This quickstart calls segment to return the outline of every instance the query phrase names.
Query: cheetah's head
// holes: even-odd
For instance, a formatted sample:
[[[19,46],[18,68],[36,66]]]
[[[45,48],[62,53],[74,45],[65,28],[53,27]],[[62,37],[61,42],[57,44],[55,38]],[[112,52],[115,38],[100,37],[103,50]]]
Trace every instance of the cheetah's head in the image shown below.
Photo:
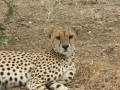
[[[75,45],[78,33],[78,32],[80,29],[73,30],[73,29],[67,26],[63,26],[65,27],[61,27],[54,29],[56,30],[50,31],[46,29],[44,30],[45,34],[49,37],[50,41],[52,44],[54,51],[62,54],[67,55],[73,53],[75,50]]]

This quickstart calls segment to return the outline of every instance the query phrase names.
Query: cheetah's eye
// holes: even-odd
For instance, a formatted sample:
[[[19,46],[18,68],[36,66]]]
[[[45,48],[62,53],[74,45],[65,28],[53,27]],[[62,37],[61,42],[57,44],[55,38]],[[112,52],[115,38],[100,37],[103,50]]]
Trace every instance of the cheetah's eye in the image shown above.
[[[60,40],[60,36],[56,36],[56,39]]]
[[[72,39],[73,37],[73,35],[71,35],[70,34],[69,39]]]

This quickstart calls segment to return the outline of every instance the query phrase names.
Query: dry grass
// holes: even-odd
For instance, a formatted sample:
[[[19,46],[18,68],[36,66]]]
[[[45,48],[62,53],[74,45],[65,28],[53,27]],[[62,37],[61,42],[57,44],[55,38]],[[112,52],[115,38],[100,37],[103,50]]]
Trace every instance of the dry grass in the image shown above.
[[[76,56],[78,57],[76,61],[77,73],[74,80],[70,83],[69,82],[68,87],[70,87],[74,90],[120,90],[120,58],[119,60],[120,54],[120,30],[119,32],[120,26],[120,1],[118,0],[63,0],[17,0],[15,3],[16,7],[14,15],[14,18],[11,19],[10,23],[7,24],[8,29],[7,27],[6,33],[7,33],[9,37],[13,37],[17,39],[16,43],[1,47],[0,50],[21,50],[31,52],[38,52],[42,50],[43,51],[50,48],[50,47],[46,40],[47,40],[43,33],[44,28],[48,28],[53,29],[61,25],[65,25],[78,27],[81,26],[83,30],[81,30],[78,38]],[[7,9],[6,5],[1,1],[0,2],[0,6],[3,8],[0,8],[1,12],[0,13],[0,22],[2,22],[4,18],[3,14]],[[23,90],[24,87],[20,87],[22,88],[18,88],[10,89],[11,90]],[[56,1],[61,1],[56,4],[55,5]]]

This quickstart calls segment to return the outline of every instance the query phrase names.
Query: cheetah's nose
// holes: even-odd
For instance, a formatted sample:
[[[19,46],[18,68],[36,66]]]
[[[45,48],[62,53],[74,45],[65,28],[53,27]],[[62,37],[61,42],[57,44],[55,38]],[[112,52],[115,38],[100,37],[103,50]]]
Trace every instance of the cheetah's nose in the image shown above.
[[[62,46],[65,50],[66,51],[69,46],[70,45],[62,45]]]

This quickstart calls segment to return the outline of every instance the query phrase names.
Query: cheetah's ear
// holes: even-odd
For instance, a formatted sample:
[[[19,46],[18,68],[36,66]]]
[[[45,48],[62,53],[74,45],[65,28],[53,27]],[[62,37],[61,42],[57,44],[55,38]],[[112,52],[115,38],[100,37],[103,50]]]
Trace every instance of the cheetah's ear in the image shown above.
[[[73,28],[78,36],[81,29],[82,31],[82,27],[80,25],[79,27],[75,28],[77,27],[73,27]]]
[[[51,38],[51,34],[52,32],[46,28],[44,30],[45,35],[50,38]]]

